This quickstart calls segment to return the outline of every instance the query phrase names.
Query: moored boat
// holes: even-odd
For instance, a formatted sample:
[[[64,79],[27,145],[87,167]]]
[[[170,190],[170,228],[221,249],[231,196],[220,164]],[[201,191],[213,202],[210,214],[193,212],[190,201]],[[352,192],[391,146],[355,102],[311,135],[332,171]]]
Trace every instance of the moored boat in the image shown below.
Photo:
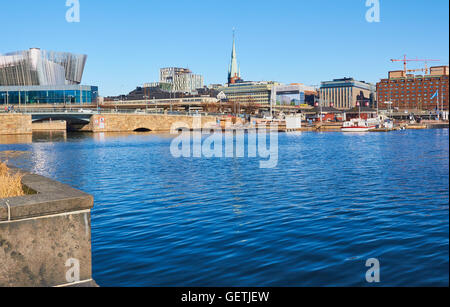
[[[344,122],[343,126],[341,129],[342,132],[366,132],[376,128],[376,124],[370,123],[366,120],[359,118],[355,118],[357,119],[352,119],[349,121]]]

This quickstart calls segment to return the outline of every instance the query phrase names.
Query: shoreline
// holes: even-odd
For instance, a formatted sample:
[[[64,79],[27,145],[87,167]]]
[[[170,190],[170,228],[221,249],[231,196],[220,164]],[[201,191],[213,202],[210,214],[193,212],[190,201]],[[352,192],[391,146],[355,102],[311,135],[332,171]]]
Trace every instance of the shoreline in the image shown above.
[[[8,138],[15,137],[19,138],[30,137],[37,135],[44,135],[48,134],[55,135],[97,135],[106,134],[110,135],[114,134],[123,135],[175,135],[169,130],[147,131],[78,131],[56,130],[34,130],[30,133],[16,134],[0,134],[0,138]],[[405,130],[421,130],[444,129],[449,129],[449,123],[442,123],[440,124],[436,124],[419,126],[413,125],[398,126],[391,129],[381,128],[376,128],[365,132],[389,132]],[[322,128],[313,126],[308,126],[306,127],[287,129],[283,128],[273,129],[269,127],[265,128],[266,131],[276,131],[281,133],[298,132],[315,132],[319,133],[324,132],[334,132],[349,133],[347,132],[342,132],[341,128],[329,127]],[[237,131],[244,131],[245,133],[249,133],[249,131],[255,131],[263,129],[254,127],[248,128],[237,127],[229,129],[221,128],[216,129],[222,132]],[[186,129],[189,131],[214,131],[213,127],[209,128],[197,129]]]

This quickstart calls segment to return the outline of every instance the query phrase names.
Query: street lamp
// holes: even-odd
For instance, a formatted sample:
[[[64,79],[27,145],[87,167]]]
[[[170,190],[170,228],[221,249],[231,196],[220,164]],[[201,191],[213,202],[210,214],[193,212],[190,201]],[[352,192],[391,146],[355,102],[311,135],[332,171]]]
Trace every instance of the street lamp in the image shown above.
[[[392,110],[391,105],[392,107],[392,101],[386,101],[383,103],[388,105],[389,114],[392,115]]]
[[[316,101],[315,106],[320,108],[320,122],[322,122],[322,110],[323,112],[322,105],[322,97],[319,98],[319,103],[317,103]]]
[[[359,119],[361,119],[361,105],[359,101],[358,100],[356,105],[358,106],[359,112]]]
[[[148,112],[148,100],[149,96],[145,95],[144,98],[145,98],[146,112]]]

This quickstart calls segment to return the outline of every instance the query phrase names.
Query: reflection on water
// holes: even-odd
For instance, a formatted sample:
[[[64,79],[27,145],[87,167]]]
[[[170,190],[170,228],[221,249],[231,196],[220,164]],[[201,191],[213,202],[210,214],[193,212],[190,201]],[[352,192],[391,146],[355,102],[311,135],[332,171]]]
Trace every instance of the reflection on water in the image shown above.
[[[37,132],[33,132],[32,136],[33,138],[33,142],[65,142],[67,139],[67,132],[65,131],[35,131]]]
[[[0,151],[0,162],[4,162],[8,163],[9,160],[12,159],[15,161],[16,161],[20,158],[26,155],[30,155],[32,153],[28,151],[27,151],[7,150],[3,151]],[[30,159],[30,156],[24,158],[29,159]]]
[[[25,135],[0,135],[0,144],[24,144],[31,143],[33,139],[31,134],[27,134]]]
[[[62,135],[33,135],[33,143],[18,140],[16,144],[0,144],[0,150],[30,152],[9,159],[11,163],[71,185],[94,195],[95,205],[92,214],[93,276],[101,286],[248,286],[365,285],[366,259],[375,257],[380,260],[383,286],[448,285],[449,253],[449,219],[448,212],[449,190],[449,133],[445,130],[410,130],[387,133],[350,134],[305,132],[279,135],[279,163],[276,169],[259,169],[259,158],[219,159],[173,158],[170,153],[171,135],[152,133],[82,133]]]
[[[35,142],[63,142],[67,140],[67,131],[36,131],[31,134],[19,135],[0,135],[0,144],[25,144]]]
[[[35,131],[31,134],[11,135],[0,135],[0,144],[26,144],[36,142],[66,142],[69,134],[65,131]],[[101,133],[79,132],[70,132],[70,141],[80,141],[89,139],[93,139],[97,141],[104,141],[108,139],[113,139],[130,136],[150,136],[152,135],[164,138],[170,139],[174,137],[170,133],[150,132],[113,132]]]

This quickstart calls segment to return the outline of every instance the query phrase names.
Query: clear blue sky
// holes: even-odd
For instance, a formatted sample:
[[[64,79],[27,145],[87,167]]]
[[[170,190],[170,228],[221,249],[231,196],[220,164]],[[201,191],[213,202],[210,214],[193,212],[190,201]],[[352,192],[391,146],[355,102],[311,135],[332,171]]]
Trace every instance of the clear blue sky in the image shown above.
[[[101,95],[114,95],[127,92],[144,83],[158,80],[160,67],[171,66],[187,66],[195,72],[204,75],[206,84],[225,82],[231,53],[232,27],[237,29],[237,52],[243,78],[247,80],[272,80],[289,83],[298,82],[314,85],[329,79],[348,76],[374,83],[387,75],[387,71],[403,68],[400,63],[392,64],[390,58],[401,58],[404,53],[413,58],[438,58],[443,65],[449,63],[449,0],[381,0],[381,23],[368,23],[365,19],[366,10],[365,0],[280,0],[276,1],[254,0],[172,0],[168,1],[140,0],[79,0],[81,5],[81,23],[67,23],[65,19],[67,8],[64,0],[3,0],[0,6],[0,22],[1,34],[0,53],[37,47],[44,49],[89,54],[82,84],[99,85]]]

